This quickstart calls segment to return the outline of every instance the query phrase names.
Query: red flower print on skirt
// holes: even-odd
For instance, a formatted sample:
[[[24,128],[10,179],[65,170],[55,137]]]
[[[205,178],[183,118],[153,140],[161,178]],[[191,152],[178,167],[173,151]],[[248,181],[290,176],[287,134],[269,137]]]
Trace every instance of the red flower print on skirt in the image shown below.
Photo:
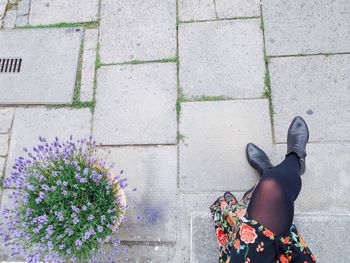
[[[243,242],[248,243],[254,243],[257,236],[256,232],[254,228],[244,223],[242,223],[240,230],[240,238]]]

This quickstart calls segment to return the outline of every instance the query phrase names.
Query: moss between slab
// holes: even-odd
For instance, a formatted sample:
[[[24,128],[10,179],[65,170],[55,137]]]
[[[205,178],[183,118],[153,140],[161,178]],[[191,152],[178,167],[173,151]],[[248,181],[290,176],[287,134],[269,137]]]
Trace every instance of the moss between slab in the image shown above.
[[[99,27],[100,23],[99,21],[89,21],[91,22],[86,22],[68,23],[59,23],[55,24],[39,25],[32,25],[20,26],[16,26],[15,29],[27,29],[46,28],[61,28],[78,27],[82,27],[86,29],[94,29]]]

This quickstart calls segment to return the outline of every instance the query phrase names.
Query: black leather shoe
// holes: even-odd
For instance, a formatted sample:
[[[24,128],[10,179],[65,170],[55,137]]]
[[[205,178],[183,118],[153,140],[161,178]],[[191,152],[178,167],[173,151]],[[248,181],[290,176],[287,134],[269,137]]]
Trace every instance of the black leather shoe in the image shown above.
[[[246,153],[247,159],[249,164],[259,172],[260,176],[262,175],[264,171],[269,169],[269,168],[273,167],[269,158],[264,151],[254,144],[252,143],[248,143],[246,147]]]
[[[287,152],[285,156],[293,152],[297,154],[299,158],[300,170],[300,175],[302,175],[305,171],[306,167],[305,163],[306,151],[306,145],[309,139],[309,130],[307,125],[303,118],[299,116],[298,116],[293,119],[293,120],[290,125],[288,130],[287,141]]]

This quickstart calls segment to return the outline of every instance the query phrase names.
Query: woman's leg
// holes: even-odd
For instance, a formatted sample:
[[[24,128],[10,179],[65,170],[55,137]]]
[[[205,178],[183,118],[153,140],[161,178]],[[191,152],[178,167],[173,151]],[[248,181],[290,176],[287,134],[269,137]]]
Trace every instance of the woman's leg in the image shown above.
[[[299,161],[298,156],[294,153],[290,153],[285,159],[285,160],[278,165],[266,171],[262,176],[253,193],[247,209],[248,215],[273,232],[277,235],[284,233],[289,228],[293,221],[294,213],[294,202],[298,196],[301,189],[301,184]]]

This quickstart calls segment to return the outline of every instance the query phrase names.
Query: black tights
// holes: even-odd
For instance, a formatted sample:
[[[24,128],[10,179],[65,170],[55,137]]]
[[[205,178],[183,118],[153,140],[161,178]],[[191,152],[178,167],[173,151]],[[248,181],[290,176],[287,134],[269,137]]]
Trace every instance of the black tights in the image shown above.
[[[273,232],[278,236],[287,231],[293,222],[294,212],[294,202],[298,196],[302,185],[299,173],[299,165],[298,156],[294,153],[290,153],[279,165],[275,166],[264,172],[253,193],[247,209],[248,215],[249,216]]]

